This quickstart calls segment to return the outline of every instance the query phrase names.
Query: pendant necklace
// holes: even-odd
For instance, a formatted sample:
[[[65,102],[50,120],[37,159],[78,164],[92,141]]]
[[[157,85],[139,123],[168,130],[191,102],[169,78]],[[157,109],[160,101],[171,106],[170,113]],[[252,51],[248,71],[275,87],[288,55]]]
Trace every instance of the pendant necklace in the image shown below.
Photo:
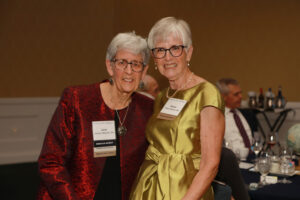
[[[129,103],[125,114],[125,115],[123,119],[123,123],[121,120],[118,112],[116,109],[117,116],[119,120],[119,125],[117,131],[119,136],[122,136],[126,134],[127,130],[127,128],[123,125],[126,119],[127,114],[129,109],[129,105],[130,105]]]
[[[192,72],[188,79],[186,83],[184,84],[179,88],[170,96],[169,95],[169,91],[170,87],[167,88],[166,97],[169,98],[173,98],[171,97],[175,96],[176,93],[187,85],[192,79],[192,77],[194,73]]]

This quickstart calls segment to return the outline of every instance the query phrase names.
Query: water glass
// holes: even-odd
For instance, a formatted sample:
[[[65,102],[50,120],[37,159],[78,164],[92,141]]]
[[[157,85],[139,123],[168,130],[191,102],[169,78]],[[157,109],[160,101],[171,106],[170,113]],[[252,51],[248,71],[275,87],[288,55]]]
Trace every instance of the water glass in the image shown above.
[[[285,147],[283,147],[281,151],[281,159],[280,172],[283,174],[284,178],[278,182],[285,184],[286,184],[292,183],[293,182],[287,179],[288,175],[294,172],[295,168],[295,167],[292,160],[292,152],[289,148]]]
[[[261,186],[267,185],[266,178],[267,175],[270,171],[271,165],[271,161],[269,157],[267,156],[262,156],[258,158],[257,165],[259,171],[262,176],[262,180],[261,181],[259,184]]]
[[[281,180],[277,182],[281,183],[286,184],[292,183],[293,182],[287,179],[287,178],[290,173],[292,170],[291,171],[292,167],[292,164],[290,160],[287,160],[285,159],[281,161],[281,164],[280,169],[282,174],[284,178]]]

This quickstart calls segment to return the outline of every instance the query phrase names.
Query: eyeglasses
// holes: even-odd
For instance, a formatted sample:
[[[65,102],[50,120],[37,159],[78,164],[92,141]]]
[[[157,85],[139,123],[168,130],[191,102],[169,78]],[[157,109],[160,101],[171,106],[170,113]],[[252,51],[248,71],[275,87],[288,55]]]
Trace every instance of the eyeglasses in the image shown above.
[[[125,70],[129,63],[131,67],[131,69],[132,71],[137,72],[142,72],[144,68],[144,63],[136,61],[134,61],[128,62],[127,60],[123,59],[114,59],[110,62],[114,62],[117,69],[124,70]]]
[[[170,54],[174,57],[178,57],[182,55],[184,47],[185,48],[187,47],[183,45],[175,45],[169,48],[170,49],[160,48],[154,48],[151,50],[154,57],[160,59],[160,58],[164,58],[166,55],[166,53],[168,50]]]

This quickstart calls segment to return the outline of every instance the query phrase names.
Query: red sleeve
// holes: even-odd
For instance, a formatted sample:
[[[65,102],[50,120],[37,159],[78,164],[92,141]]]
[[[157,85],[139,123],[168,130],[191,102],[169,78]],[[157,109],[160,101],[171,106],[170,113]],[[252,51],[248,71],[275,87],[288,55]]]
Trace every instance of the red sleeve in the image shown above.
[[[39,168],[39,173],[41,178],[43,182],[46,186],[49,193],[53,199],[80,199],[77,195],[74,190],[67,167],[68,160],[70,159],[72,150],[72,139],[74,134],[73,130],[74,114],[74,101],[73,94],[71,89],[66,89],[63,93],[58,106],[53,116],[47,131],[44,141],[40,156],[38,160]]]

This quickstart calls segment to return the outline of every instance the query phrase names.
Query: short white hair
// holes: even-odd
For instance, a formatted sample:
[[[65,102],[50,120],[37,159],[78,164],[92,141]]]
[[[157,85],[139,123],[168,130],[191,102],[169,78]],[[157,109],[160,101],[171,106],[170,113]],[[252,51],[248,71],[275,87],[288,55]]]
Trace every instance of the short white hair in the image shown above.
[[[150,49],[156,48],[155,47],[155,43],[159,40],[165,41],[169,36],[173,34],[175,36],[182,40],[184,46],[186,46],[189,48],[192,44],[192,40],[191,31],[189,26],[188,23],[181,19],[177,19],[174,17],[166,17],[161,19],[157,22],[155,24],[151,29],[148,36],[148,45]]]
[[[118,50],[124,49],[129,51],[135,54],[141,54],[143,58],[143,62],[146,66],[147,65],[149,61],[150,55],[149,48],[148,50],[146,39],[145,39],[140,36],[135,34],[135,32],[128,32],[124,33],[120,33],[115,36],[112,40],[108,47],[106,55],[106,59],[109,60],[113,60]]]
[[[216,83],[216,87],[219,89],[220,93],[225,95],[229,94],[230,90],[228,87],[228,85],[239,85],[238,81],[232,78],[223,78],[219,80]]]

